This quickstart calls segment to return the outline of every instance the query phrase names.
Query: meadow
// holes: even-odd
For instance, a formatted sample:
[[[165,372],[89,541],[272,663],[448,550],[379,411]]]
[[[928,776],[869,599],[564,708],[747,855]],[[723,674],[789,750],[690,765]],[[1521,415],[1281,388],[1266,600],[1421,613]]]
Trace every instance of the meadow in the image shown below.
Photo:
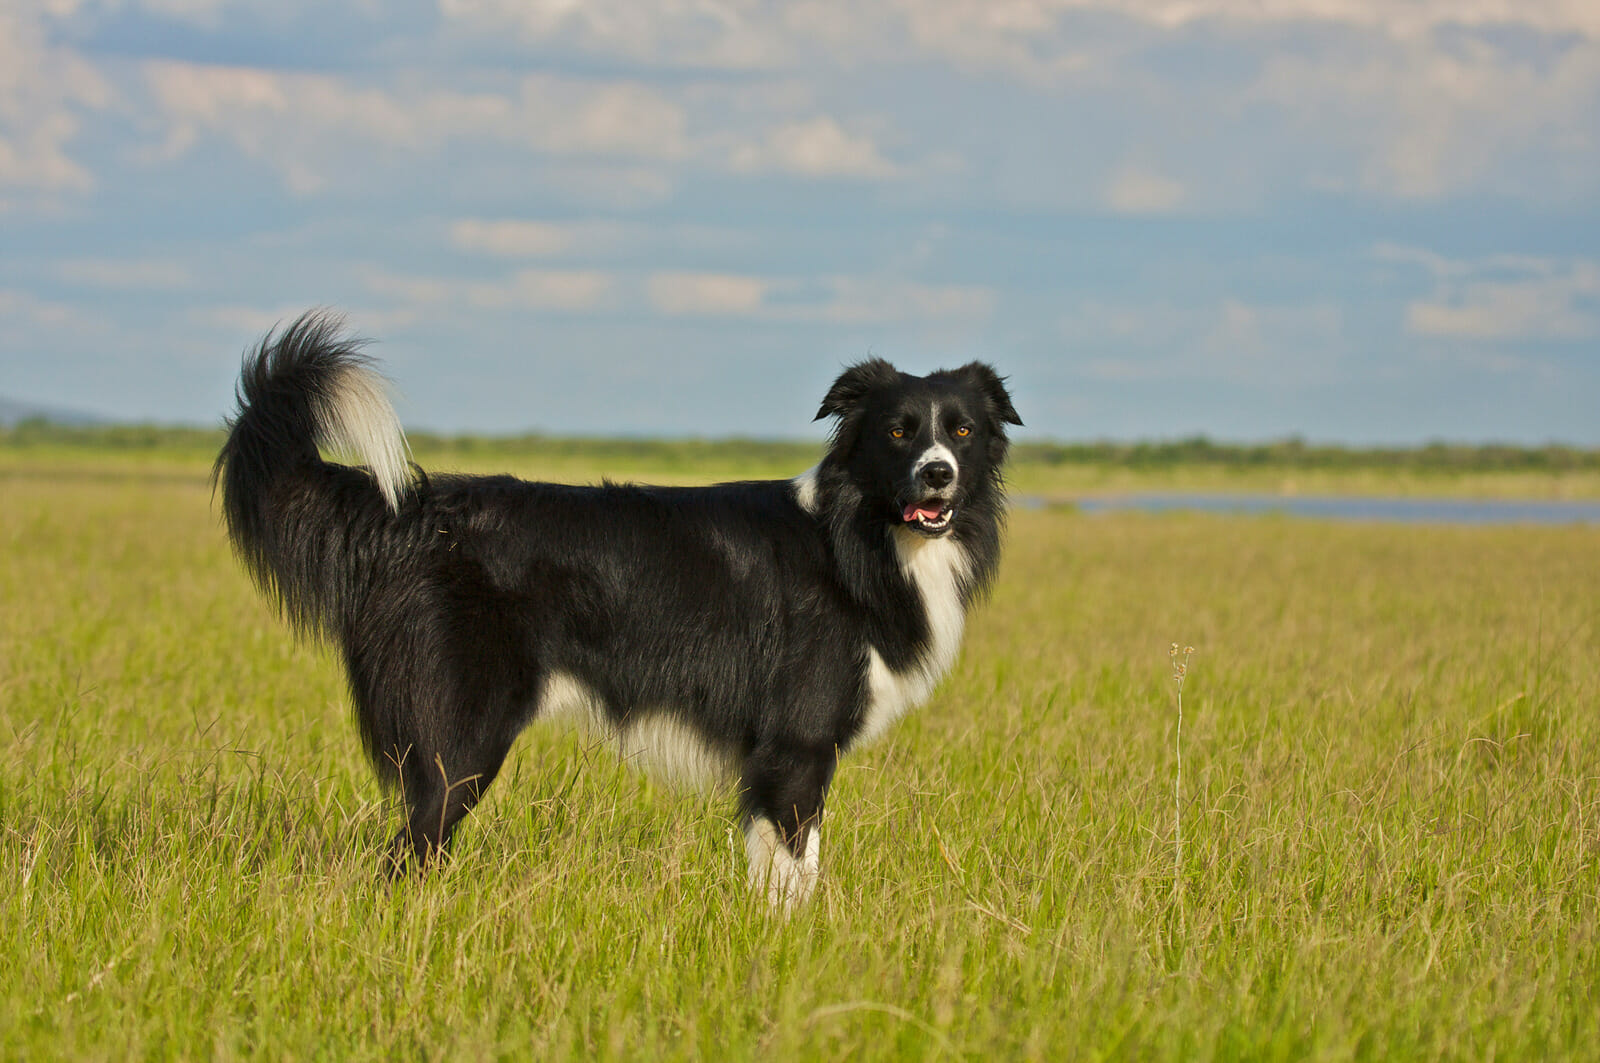
[[[1193,515],[1081,514],[1064,505],[1016,511],[993,599],[974,616],[958,667],[925,707],[843,765],[830,797],[817,901],[786,921],[749,895],[730,794],[681,795],[636,776],[591,738],[533,728],[436,873],[391,885],[376,870],[397,815],[360,756],[337,667],[323,648],[296,644],[229,555],[199,452],[157,447],[118,453],[39,447],[0,452],[0,1058],[1050,1059],[1325,1060],[1594,1058],[1600,1027],[1600,528],[1432,527]],[[789,474],[781,453],[748,468],[717,455],[583,454],[512,462],[522,473],[679,479]],[[1083,482],[1211,483],[1205,470],[1051,467],[1019,465],[1018,483],[1047,497]],[[1455,481],[1481,493],[1589,493],[1594,471],[1471,470]],[[1183,680],[1180,747],[1172,643],[1196,647]],[[457,447],[432,457],[491,468],[504,456]],[[1443,474],[1400,471],[1386,481],[1403,491]]]

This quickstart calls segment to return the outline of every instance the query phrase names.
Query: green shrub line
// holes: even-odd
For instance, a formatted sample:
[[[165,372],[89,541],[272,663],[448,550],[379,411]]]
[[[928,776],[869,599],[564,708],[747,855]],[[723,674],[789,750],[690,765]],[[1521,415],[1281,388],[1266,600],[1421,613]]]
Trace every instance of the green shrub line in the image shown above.
[[[1600,450],[1554,443],[1539,446],[1435,441],[1413,446],[1367,447],[1312,443],[1297,437],[1257,443],[1224,442],[1200,435],[1173,440],[1056,442],[1026,440],[1015,445],[1013,459],[1018,466],[1083,466],[1155,471],[1197,466],[1254,471],[1401,471],[1413,473],[1565,473],[1600,472]],[[501,435],[449,434],[420,430],[407,433],[418,457],[539,458],[599,463],[804,465],[815,460],[821,442],[816,439],[580,437],[529,433]],[[94,451],[214,454],[224,438],[223,429],[147,424],[73,426],[29,419],[0,430],[0,450]]]

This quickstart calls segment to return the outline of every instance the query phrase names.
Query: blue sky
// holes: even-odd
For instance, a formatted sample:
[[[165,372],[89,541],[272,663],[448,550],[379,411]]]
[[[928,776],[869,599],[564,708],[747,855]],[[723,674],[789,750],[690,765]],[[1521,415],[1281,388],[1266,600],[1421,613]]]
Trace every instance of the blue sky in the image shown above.
[[[1433,439],[1600,444],[1600,5],[1590,0],[832,0],[584,0],[8,0],[0,10],[0,396],[136,420],[214,424],[228,409],[240,351],[265,329],[315,304],[339,308],[383,361],[408,425],[451,431],[806,436],[821,393],[841,365],[873,353],[916,372],[982,357],[1010,376],[1028,436],[1067,439],[1183,436],[1403,443]]]

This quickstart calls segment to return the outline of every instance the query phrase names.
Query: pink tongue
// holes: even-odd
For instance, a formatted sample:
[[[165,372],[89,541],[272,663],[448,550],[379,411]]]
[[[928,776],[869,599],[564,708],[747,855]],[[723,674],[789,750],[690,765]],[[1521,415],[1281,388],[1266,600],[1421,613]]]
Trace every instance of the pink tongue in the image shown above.
[[[906,506],[903,512],[903,522],[912,522],[920,517],[927,520],[937,520],[941,513],[941,509],[937,507],[923,506],[914,503]]]

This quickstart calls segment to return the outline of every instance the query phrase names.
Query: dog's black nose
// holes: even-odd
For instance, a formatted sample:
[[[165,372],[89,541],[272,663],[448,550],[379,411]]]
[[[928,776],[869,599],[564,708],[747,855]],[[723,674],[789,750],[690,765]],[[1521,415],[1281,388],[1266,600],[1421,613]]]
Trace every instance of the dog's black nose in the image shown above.
[[[934,489],[941,489],[948,486],[953,480],[956,472],[950,463],[943,461],[933,461],[922,467],[919,474],[919,479],[928,487]]]

